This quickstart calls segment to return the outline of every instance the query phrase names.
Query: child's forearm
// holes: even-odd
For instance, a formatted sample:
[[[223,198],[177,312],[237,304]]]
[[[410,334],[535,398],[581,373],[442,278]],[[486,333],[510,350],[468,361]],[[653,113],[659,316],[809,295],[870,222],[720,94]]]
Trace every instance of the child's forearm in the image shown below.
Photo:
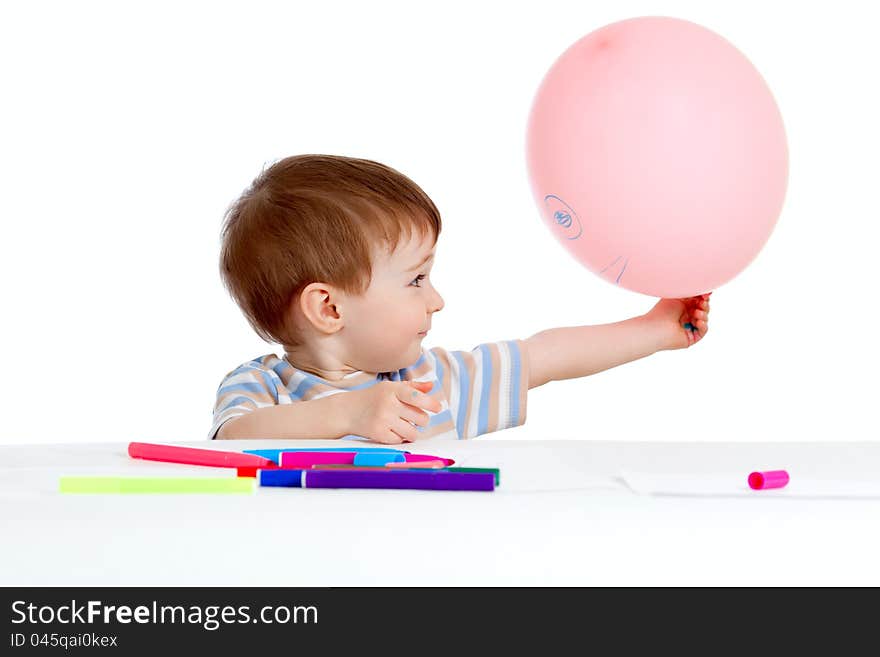
[[[529,355],[530,389],[551,381],[587,376],[652,354],[661,349],[661,342],[652,325],[645,321],[642,316],[611,324],[556,328],[543,331],[526,340]]]
[[[217,433],[217,439],[336,439],[345,435],[340,419],[337,406],[340,395],[333,395],[316,400],[297,402],[259,408],[226,421]]]

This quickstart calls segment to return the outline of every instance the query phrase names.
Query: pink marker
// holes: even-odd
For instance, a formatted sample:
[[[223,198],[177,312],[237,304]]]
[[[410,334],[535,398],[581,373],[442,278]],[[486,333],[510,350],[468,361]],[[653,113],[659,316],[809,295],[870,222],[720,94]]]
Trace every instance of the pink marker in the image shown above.
[[[385,468],[400,469],[440,469],[448,466],[447,461],[454,462],[449,459],[437,459],[435,460],[421,460],[392,463],[386,464]]]
[[[445,466],[451,466],[456,462],[452,459],[422,454],[407,453],[404,455],[406,463],[410,464],[420,462],[426,462],[439,460],[444,462]]]
[[[753,472],[748,475],[748,483],[751,489],[757,490],[781,488],[785,486],[789,483],[789,474],[784,470],[772,470],[774,471]]]

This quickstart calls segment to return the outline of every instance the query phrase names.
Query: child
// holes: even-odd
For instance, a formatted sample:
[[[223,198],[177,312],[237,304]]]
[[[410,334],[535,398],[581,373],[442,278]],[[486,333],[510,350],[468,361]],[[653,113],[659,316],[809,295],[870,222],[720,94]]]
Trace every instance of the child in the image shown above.
[[[284,347],[283,359],[271,353],[245,363],[227,374],[218,389],[209,439],[278,438],[356,438],[391,444],[438,436],[461,440],[525,423],[527,390],[552,381],[589,375],[660,351],[687,347],[699,341],[708,331],[709,295],[684,299],[661,299],[648,314],[613,324],[550,329],[529,338],[481,344],[469,352],[421,347],[435,314],[445,303],[429,279],[441,226],[440,214],[431,199],[410,179],[387,166],[367,160],[325,155],[302,155],[283,159],[264,171],[229,209],[223,229],[220,270],[225,285],[259,336]]]

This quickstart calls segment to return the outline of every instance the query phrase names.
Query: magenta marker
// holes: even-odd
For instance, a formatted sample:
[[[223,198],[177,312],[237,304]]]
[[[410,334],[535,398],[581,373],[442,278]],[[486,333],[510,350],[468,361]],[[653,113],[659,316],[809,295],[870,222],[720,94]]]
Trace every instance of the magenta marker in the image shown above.
[[[772,470],[774,471],[753,472],[748,475],[748,483],[751,489],[757,490],[781,488],[785,486],[789,483],[789,474],[784,470]]]
[[[282,452],[280,455],[280,466],[283,468],[289,468],[298,469],[309,468],[317,464],[353,464],[356,456],[357,452],[304,452]]]

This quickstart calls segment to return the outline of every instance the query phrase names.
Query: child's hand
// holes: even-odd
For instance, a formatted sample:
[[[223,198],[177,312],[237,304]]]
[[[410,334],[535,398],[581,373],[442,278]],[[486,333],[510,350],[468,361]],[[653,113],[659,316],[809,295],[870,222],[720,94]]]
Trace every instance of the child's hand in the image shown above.
[[[340,410],[346,428],[344,432],[365,437],[383,444],[392,444],[415,441],[418,437],[418,431],[414,425],[427,426],[429,417],[424,409],[437,413],[442,410],[440,402],[426,394],[433,386],[432,382],[401,381],[397,382],[383,381],[369,388],[335,395],[339,398]]]
[[[708,318],[710,309],[709,298],[712,293],[683,299],[661,299],[644,317],[649,324],[659,334],[661,350],[672,350],[686,348],[700,341],[708,333]]]

